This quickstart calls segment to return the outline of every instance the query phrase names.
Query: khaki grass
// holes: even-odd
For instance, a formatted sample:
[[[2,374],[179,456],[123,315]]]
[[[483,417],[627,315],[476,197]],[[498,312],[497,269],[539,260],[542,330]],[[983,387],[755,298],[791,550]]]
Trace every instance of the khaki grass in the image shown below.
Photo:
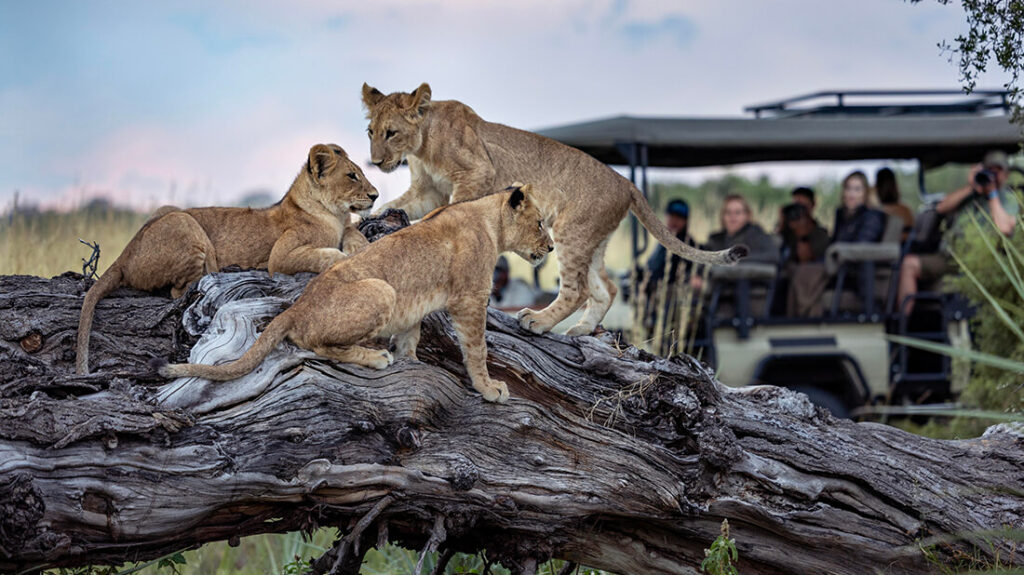
[[[5,215],[0,219],[0,275],[20,274],[47,277],[58,275],[70,270],[82,272],[82,259],[88,257],[92,250],[79,242],[79,238],[100,244],[101,251],[98,272],[102,273],[117,257],[146,219],[147,215],[126,211],[107,209],[97,209],[63,213],[52,212]]]

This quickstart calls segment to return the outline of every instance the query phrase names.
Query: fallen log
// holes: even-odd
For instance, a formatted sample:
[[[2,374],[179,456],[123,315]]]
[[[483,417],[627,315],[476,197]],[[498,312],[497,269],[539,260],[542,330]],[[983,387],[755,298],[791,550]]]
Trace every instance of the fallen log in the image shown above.
[[[703,553],[728,518],[744,573],[924,573],[933,570],[920,547],[939,542],[932,554],[942,562],[968,556],[1020,565],[1024,558],[992,530],[1024,527],[1024,432],[1008,424],[994,426],[980,439],[937,442],[882,425],[837,420],[799,394],[776,387],[724,388],[703,365],[688,357],[662,359],[603,337],[536,336],[522,331],[511,317],[492,310],[487,321],[491,376],[508,384],[513,398],[505,405],[487,403],[470,387],[451,325],[442,313],[427,318],[416,362],[401,361],[382,372],[328,361],[285,343],[249,376],[219,385],[197,380],[162,381],[146,366],[151,356],[211,363],[239,356],[267,321],[297,297],[308,278],[244,272],[209,275],[180,300],[121,289],[98,305],[92,341],[95,374],[73,376],[73,346],[79,306],[89,281],[71,273],[49,280],[20,276],[0,279],[0,572],[138,561],[214,541],[261,533],[339,526],[342,537],[330,552],[312,563],[315,572],[356,573],[366,551],[381,540],[446,554],[482,551],[519,574],[554,556],[622,574],[697,573]]]

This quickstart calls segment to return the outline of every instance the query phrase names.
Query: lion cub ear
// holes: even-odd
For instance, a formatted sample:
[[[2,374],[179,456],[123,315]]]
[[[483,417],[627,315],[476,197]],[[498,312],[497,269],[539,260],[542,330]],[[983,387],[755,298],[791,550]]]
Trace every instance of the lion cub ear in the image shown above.
[[[527,205],[528,201],[524,192],[525,188],[521,186],[519,187],[514,187],[508,201],[510,208],[515,212],[522,210]]]
[[[332,170],[338,164],[338,157],[333,149],[326,145],[322,144],[317,144],[312,147],[309,152],[308,165],[307,163],[309,173],[316,179],[320,179],[325,174]]]
[[[412,101],[410,105],[410,109],[415,110],[418,114],[422,115],[430,105],[431,101],[431,89],[428,83],[422,83],[417,89],[412,92]]]
[[[362,101],[367,108],[371,108],[377,105],[380,101],[384,99],[385,95],[377,89],[370,86],[364,82],[362,89]]]

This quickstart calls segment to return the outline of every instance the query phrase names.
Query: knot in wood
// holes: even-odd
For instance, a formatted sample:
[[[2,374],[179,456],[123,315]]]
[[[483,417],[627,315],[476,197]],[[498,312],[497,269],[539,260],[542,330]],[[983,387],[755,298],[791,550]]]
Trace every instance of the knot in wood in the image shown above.
[[[410,225],[410,221],[405,211],[400,209],[392,208],[387,208],[384,212],[377,216],[370,216],[362,220],[358,226],[359,231],[364,235],[369,242],[374,242],[380,238],[393,232]]]
[[[448,479],[454,489],[458,491],[467,491],[471,489],[479,477],[479,471],[475,465],[468,461],[460,461],[454,464],[451,469],[451,475]]]
[[[676,385],[665,394],[664,398],[671,407],[678,423],[686,427],[693,422],[698,419],[701,413],[701,406],[700,402],[694,393],[686,385]]]
[[[733,431],[720,424],[703,428],[698,435],[698,444],[700,452],[700,459],[710,466],[720,469],[728,469],[742,457],[743,452]]]
[[[24,473],[0,477],[0,549],[19,550],[25,542],[33,538],[37,531],[37,525],[44,515],[45,507],[40,490],[35,486],[31,476]]]
[[[20,345],[26,353],[34,353],[42,348],[43,338],[39,332],[33,332],[20,340]]]
[[[415,449],[419,448],[421,444],[421,440],[419,431],[408,426],[403,426],[397,431],[396,436],[397,443],[403,448],[410,449]]]

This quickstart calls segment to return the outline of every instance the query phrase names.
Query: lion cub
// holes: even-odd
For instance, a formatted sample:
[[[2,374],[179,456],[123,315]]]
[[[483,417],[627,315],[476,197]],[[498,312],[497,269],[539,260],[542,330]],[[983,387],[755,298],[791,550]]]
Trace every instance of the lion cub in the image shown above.
[[[268,268],[270,273],[321,272],[368,243],[350,222],[350,212],[370,210],[379,193],[339,146],[318,144],[310,149],[307,162],[282,200],[273,206],[262,209],[209,207],[182,210],[169,205],[161,208],[146,222],[120,255],[86,294],[81,313],[77,339],[76,373],[88,374],[88,346],[94,309],[99,300],[118,287],[127,286],[143,290],[154,290],[169,286],[173,297],[178,298],[188,285],[203,275],[231,265],[247,268]]]
[[[293,305],[274,319],[240,360],[217,366],[194,364],[163,365],[158,371],[165,377],[199,377],[214,380],[233,380],[255,369],[269,352],[285,338],[328,359],[382,369],[394,361],[390,352],[358,345],[372,338],[393,336],[397,357],[415,358],[422,317],[436,310],[449,310],[472,384],[489,401],[505,402],[509,391],[504,383],[491,381],[487,370],[485,338],[486,312],[494,268],[501,252],[512,251],[537,266],[553,248],[528,184],[435,211],[419,223],[382,238],[313,279]]]
[[[500,188],[517,180],[531,182],[546,193],[537,195],[536,202],[552,232],[558,254],[560,288],[556,300],[541,312],[525,308],[520,314],[521,327],[537,333],[546,332],[583,305],[586,309],[578,323],[567,332],[571,335],[591,334],[610,308],[617,289],[604,268],[604,254],[611,234],[630,210],[669,252],[691,261],[708,264],[733,264],[748,252],[742,245],[718,252],[701,251],[680,241],[667,229],[636,187],[609,167],[584,152],[539,135],[483,120],[468,106],[457,101],[432,101],[430,86],[424,83],[411,93],[397,92],[386,95],[364,83],[361,97],[368,112],[372,162],[386,172],[395,170],[404,158],[408,161],[412,181],[406,194],[382,207],[404,209],[413,220],[437,207],[478,197],[485,190]]]

